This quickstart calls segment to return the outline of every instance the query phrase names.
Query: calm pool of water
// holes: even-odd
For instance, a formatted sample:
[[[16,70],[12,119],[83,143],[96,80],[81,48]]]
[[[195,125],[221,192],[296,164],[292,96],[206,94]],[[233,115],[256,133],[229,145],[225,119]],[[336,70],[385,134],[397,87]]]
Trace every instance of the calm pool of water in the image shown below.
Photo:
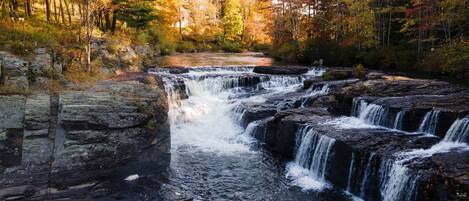
[[[274,60],[268,57],[261,53],[253,52],[247,53],[197,53],[177,54],[168,56],[158,57],[156,60],[156,64],[159,66],[195,66],[193,67],[202,66],[219,66],[242,65],[270,66],[274,64]]]

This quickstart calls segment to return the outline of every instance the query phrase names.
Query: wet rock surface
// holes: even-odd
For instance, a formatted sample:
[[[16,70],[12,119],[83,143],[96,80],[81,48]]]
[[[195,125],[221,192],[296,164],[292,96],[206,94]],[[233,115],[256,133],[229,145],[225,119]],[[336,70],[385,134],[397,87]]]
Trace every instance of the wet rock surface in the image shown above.
[[[0,149],[2,149],[0,168],[2,172],[0,176],[0,196],[1,200],[24,199],[30,199],[34,200],[72,198],[77,199],[85,199],[89,196],[107,195],[103,191],[112,192],[114,184],[106,182],[111,178],[120,179],[121,184],[128,175],[140,172],[135,167],[137,163],[144,170],[144,164],[157,163],[163,166],[167,165],[170,145],[169,125],[167,119],[168,109],[166,95],[159,84],[159,78],[152,76],[133,76],[112,81],[101,82],[91,89],[84,91],[67,91],[55,95],[37,94],[28,97],[20,96],[0,96],[2,103],[0,107],[1,112],[0,119]],[[142,157],[148,152],[153,154],[151,160]],[[136,171],[129,173],[124,173],[130,170]]]
[[[274,67],[263,66],[259,67],[255,67],[253,73],[265,74],[284,75],[299,75],[304,74],[308,72],[309,68],[305,67]]]
[[[373,72],[367,75],[367,81],[361,81],[350,76],[341,76],[329,80],[319,77],[304,81],[303,88],[297,92],[281,93],[267,98],[266,102],[245,105],[247,114],[244,119],[247,124],[252,123],[257,125],[251,134],[260,141],[266,148],[287,161],[294,159],[295,149],[298,145],[296,140],[299,130],[308,124],[319,135],[335,140],[327,164],[326,179],[338,188],[346,189],[350,192],[367,200],[384,200],[382,192],[384,184],[390,161],[395,161],[398,155],[414,150],[428,150],[436,146],[445,135],[456,120],[467,117],[469,108],[467,104],[469,96],[467,89],[452,85],[446,82],[430,80],[414,79],[387,75]],[[455,149],[446,153],[437,153],[426,157],[413,159],[406,163],[410,173],[418,175],[414,196],[411,200],[464,200],[468,198],[469,180],[467,162],[468,151]],[[335,124],[324,123],[335,119],[340,115],[350,116],[354,100],[363,100],[368,104],[374,104],[382,107],[388,117],[394,119],[399,111],[404,111],[402,129],[411,133],[383,128],[343,128]],[[424,117],[431,111],[439,111],[438,120],[435,125],[435,135],[431,136],[416,132],[424,121]],[[308,90],[320,88],[329,84],[332,92],[308,97],[308,104],[289,104],[293,98],[304,96]],[[250,118],[249,114],[256,114],[265,112],[257,118]],[[288,104],[290,107],[278,107],[279,104]]]
[[[167,107],[161,79],[151,76],[136,75],[101,83],[87,91],[61,93],[55,96],[41,95],[27,97],[19,96],[0,96],[0,100],[8,104],[1,108],[0,118],[20,119],[19,123],[14,120],[0,125],[0,151],[5,152],[0,159],[2,173],[0,180],[6,187],[0,190],[0,197],[7,199],[33,198],[39,200],[47,196],[55,198],[76,198],[78,193],[96,199],[103,198],[129,200],[135,199],[142,200],[155,196],[164,200],[195,200],[201,197],[225,200],[252,198],[256,193],[243,183],[230,185],[234,189],[224,189],[216,182],[230,181],[247,168],[253,170],[242,174],[249,175],[248,183],[255,183],[264,170],[268,170],[267,182],[276,184],[272,179],[278,177],[275,166],[283,166],[274,162],[261,160],[264,156],[245,155],[236,157],[195,152],[187,146],[177,148],[178,153],[172,162],[174,171],[169,174],[177,175],[175,183],[167,182],[167,175],[155,174],[154,167],[168,161],[168,155],[160,155],[169,151],[169,127],[167,123]],[[321,163],[326,166],[323,178],[333,186],[325,191],[326,196],[304,193],[299,188],[278,192],[275,184],[260,191],[268,193],[276,191],[268,200],[275,200],[276,195],[286,200],[297,197],[299,201],[314,198],[322,200],[342,200],[344,195],[336,195],[337,189],[344,190],[366,200],[384,200],[383,187],[389,179],[394,162],[400,159],[401,154],[417,150],[424,152],[436,147],[456,120],[467,117],[469,94],[466,88],[458,87],[445,82],[392,76],[374,72],[368,74],[367,80],[354,79],[352,70],[334,69],[335,77],[318,77],[306,80],[297,88],[269,94],[262,84],[272,79],[259,74],[303,74],[303,70],[257,67],[253,73],[226,75],[208,74],[191,79],[212,83],[209,79],[221,79],[219,90],[243,91],[240,98],[234,93],[227,99],[234,102],[241,98],[248,98],[254,94],[264,94],[261,100],[241,102],[234,110],[242,127],[251,129],[249,134],[281,161],[294,161],[300,141],[298,132],[306,127],[314,131],[316,137],[310,144],[318,143],[322,140],[332,142],[326,158]],[[466,200],[469,196],[469,149],[458,149],[412,158],[404,163],[406,169],[416,182],[408,184],[405,189],[415,188],[411,200]],[[380,118],[387,118],[390,123],[385,125],[363,126],[367,117],[349,117],[357,103],[362,101],[382,112]],[[184,69],[164,72],[179,79],[173,79],[173,88],[167,90],[179,95],[178,99],[186,99],[191,95],[184,79],[191,78]],[[435,110],[440,111],[433,135],[418,130],[428,113]],[[400,111],[404,111],[401,130],[385,128],[391,125]],[[137,173],[142,176],[140,180],[122,183],[127,176]],[[128,187],[138,189],[136,194],[121,189]],[[308,151],[312,156],[321,148],[317,147]],[[348,118],[354,118],[351,124],[342,123]],[[188,180],[195,182],[187,185],[180,185]],[[239,190],[248,194],[235,194]]]

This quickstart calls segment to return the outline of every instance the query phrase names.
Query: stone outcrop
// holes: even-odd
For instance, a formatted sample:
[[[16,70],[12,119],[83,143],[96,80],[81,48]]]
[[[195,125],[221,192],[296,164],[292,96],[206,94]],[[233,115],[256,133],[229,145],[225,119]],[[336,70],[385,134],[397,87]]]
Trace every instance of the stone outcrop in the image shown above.
[[[29,66],[27,61],[6,52],[0,52],[0,56],[1,76],[0,84],[13,87],[21,90],[25,90],[29,88],[28,76]]]
[[[318,134],[335,140],[327,165],[326,179],[339,188],[347,189],[348,184],[352,193],[359,195],[364,191],[365,200],[381,200],[380,183],[384,165],[388,160],[394,160],[397,153],[403,152],[414,149],[427,149],[439,142],[437,137],[420,137],[413,135],[406,135],[400,132],[393,131],[379,128],[373,129],[340,128],[333,124],[326,124],[332,117],[324,116],[313,109],[292,109],[280,112],[274,116],[263,120],[252,135],[265,144],[266,148],[286,159],[292,161],[296,144],[297,132],[302,126],[309,125]],[[467,151],[438,154],[421,161],[414,166],[409,166],[410,171],[419,173],[418,194],[416,200],[455,199],[461,199],[467,190],[468,186],[467,180],[469,173],[467,165]],[[351,168],[353,177],[349,177]],[[352,156],[354,161],[352,164]]]
[[[151,61],[156,53],[155,47],[149,44],[132,45],[127,42],[102,39],[94,39],[91,45],[92,47],[92,60],[101,62],[104,64],[103,69],[113,72],[119,69],[123,69],[128,72],[140,72],[143,70],[143,66],[147,63],[151,63]]]
[[[53,53],[49,53],[47,49],[43,48],[39,48],[34,51],[35,54],[32,59],[29,67],[32,73],[36,76],[49,76],[49,74],[62,74],[62,65],[60,62],[56,61],[57,59],[58,58],[54,58],[54,54]]]
[[[138,158],[150,149],[156,160],[167,161],[170,147],[170,133],[167,118],[168,108],[166,94],[161,88],[161,82],[156,76],[136,75],[131,77],[122,78],[112,81],[105,81],[98,84],[91,89],[84,91],[69,91],[54,95],[36,94],[28,97],[20,96],[0,96],[0,149],[2,153],[0,159],[0,186],[0,200],[23,199],[42,200],[46,198],[74,198],[84,199],[88,193],[88,185],[104,179],[114,173],[116,168],[125,166],[132,161],[139,162]]]
[[[249,127],[252,136],[259,140],[266,148],[286,161],[294,160],[295,149],[298,145],[297,136],[300,129],[307,125],[319,135],[334,141],[327,163],[325,178],[337,188],[344,189],[366,200],[383,200],[382,191],[391,168],[399,154],[414,150],[428,150],[439,143],[455,120],[467,117],[469,109],[467,104],[469,96],[468,90],[442,81],[427,80],[385,75],[381,73],[369,73],[366,80],[353,79],[353,74],[335,77],[329,80],[322,77],[305,80],[303,89],[293,92],[279,93],[267,97],[264,103],[245,103],[238,108],[243,126]],[[468,198],[469,185],[468,153],[467,149],[454,148],[453,150],[422,157],[411,158],[405,163],[408,173],[415,181],[415,186],[408,184],[403,191],[415,188],[412,200],[464,200]],[[404,111],[402,130],[412,133],[381,128],[357,128],[343,127],[333,121],[340,115],[351,116],[353,101],[363,100],[367,103],[381,106],[385,112],[383,118],[394,119],[399,111]],[[416,132],[425,115],[432,110],[440,111],[434,136]],[[330,93],[310,95],[305,102],[303,97],[312,91],[326,85],[330,86]],[[289,107],[278,107],[283,104]]]
[[[20,92],[25,92],[32,86],[39,86],[44,87],[48,85],[48,82],[51,77],[58,78],[62,78],[63,65],[56,54],[45,48],[36,48],[33,52],[27,59],[5,52],[0,51],[0,85],[6,86]]]

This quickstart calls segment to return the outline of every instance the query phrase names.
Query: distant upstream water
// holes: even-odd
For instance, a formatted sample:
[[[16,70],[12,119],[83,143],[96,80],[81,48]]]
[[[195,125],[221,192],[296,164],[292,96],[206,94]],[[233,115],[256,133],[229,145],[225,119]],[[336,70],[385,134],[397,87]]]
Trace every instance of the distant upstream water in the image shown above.
[[[156,60],[157,66],[183,66],[187,67],[192,66],[221,66],[244,65],[270,66],[274,64],[274,60],[266,56],[262,53],[254,52],[250,52],[246,53],[190,53],[178,54],[167,56],[158,57]]]

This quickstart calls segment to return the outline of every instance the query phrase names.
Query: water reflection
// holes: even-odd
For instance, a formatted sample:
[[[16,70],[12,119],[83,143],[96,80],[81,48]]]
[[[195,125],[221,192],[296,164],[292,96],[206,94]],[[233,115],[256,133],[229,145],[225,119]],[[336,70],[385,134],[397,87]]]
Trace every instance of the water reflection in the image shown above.
[[[156,64],[159,66],[219,66],[242,65],[272,66],[274,61],[272,58],[266,57],[263,53],[251,52],[247,53],[197,53],[177,54],[169,56],[164,56],[156,58]]]

